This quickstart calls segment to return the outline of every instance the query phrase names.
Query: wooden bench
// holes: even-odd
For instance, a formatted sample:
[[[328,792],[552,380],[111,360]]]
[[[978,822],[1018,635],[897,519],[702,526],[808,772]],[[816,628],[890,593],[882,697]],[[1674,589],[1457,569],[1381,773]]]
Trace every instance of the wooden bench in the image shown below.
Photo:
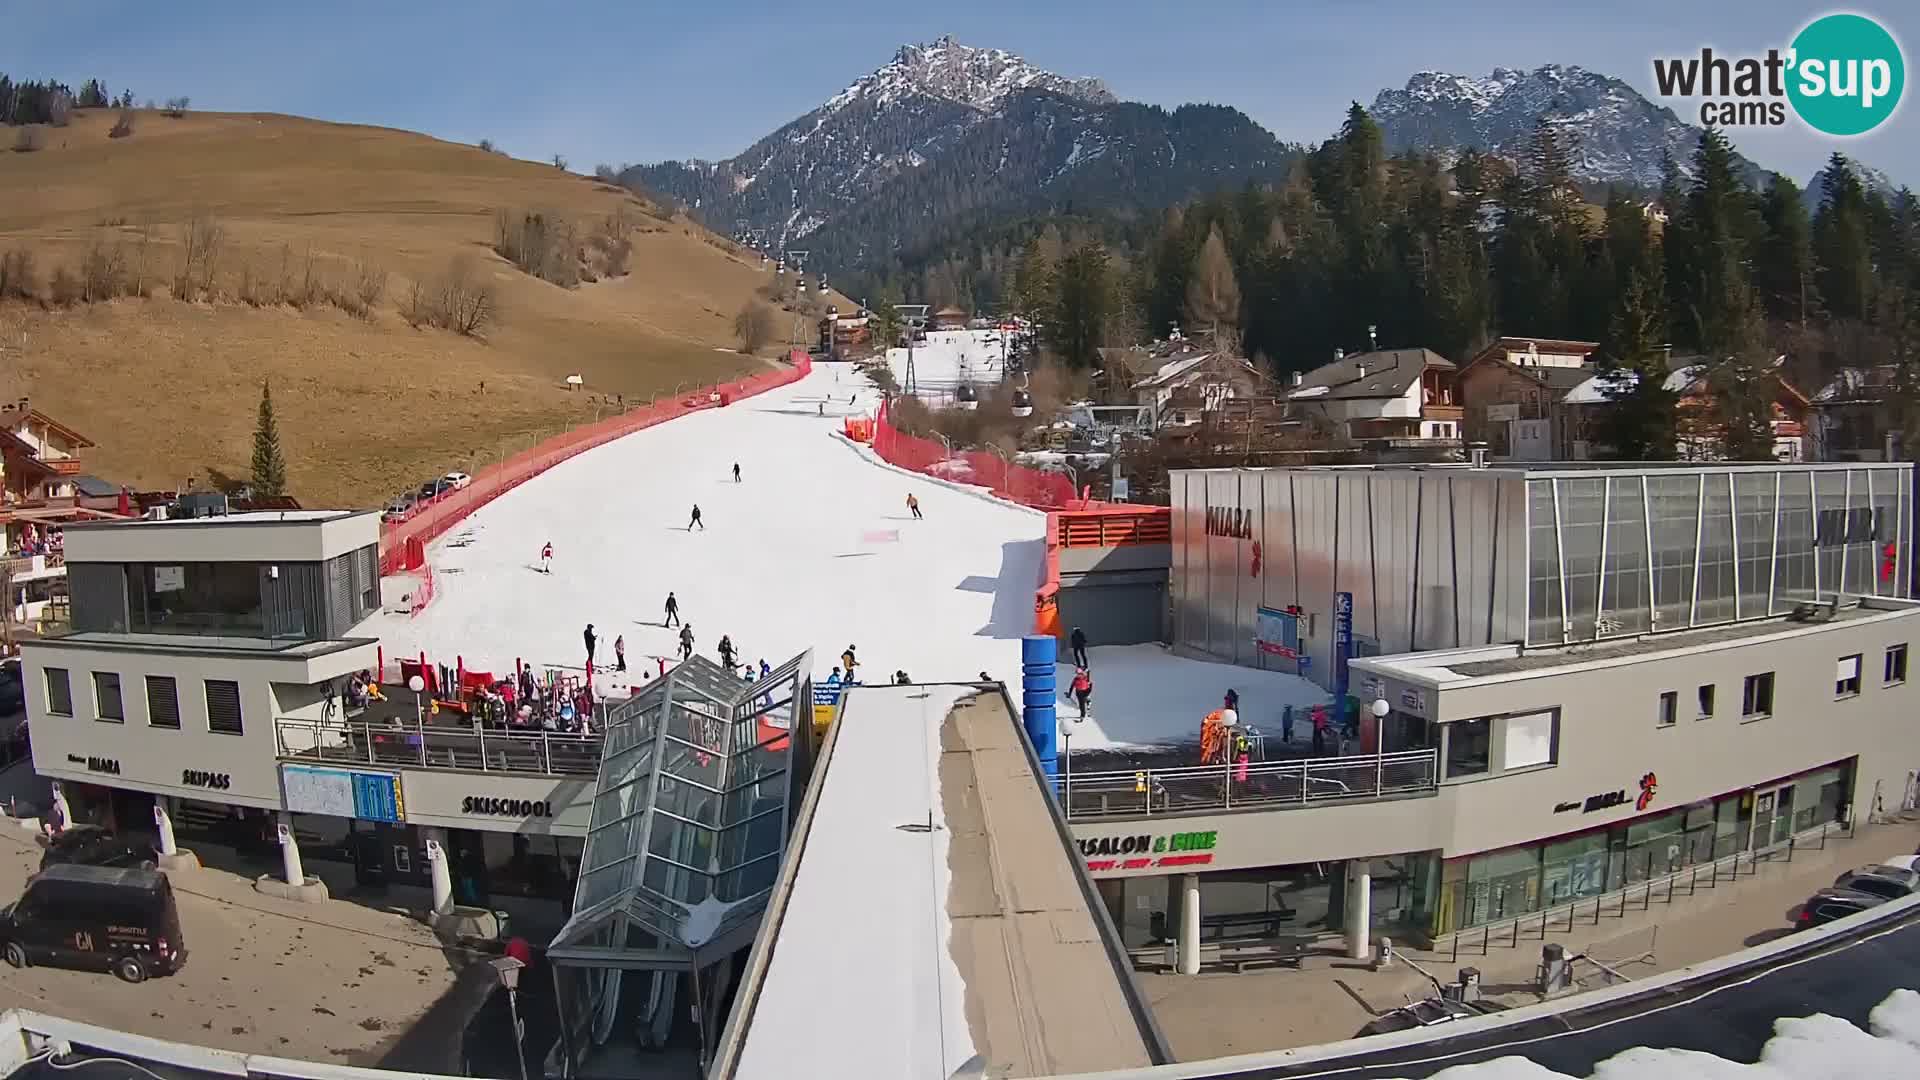
[[[1273,965],[1299,968],[1305,951],[1298,940],[1285,939],[1247,942],[1219,945],[1212,963],[1231,968],[1236,973],[1244,972],[1249,965]],[[1202,948],[1202,965],[1208,964],[1207,950]]]

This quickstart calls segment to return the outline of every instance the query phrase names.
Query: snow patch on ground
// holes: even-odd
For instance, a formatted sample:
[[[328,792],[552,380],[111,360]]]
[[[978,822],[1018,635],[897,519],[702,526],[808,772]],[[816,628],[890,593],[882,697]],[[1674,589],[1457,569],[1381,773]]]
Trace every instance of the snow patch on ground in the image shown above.
[[[1006,345],[998,330],[929,331],[926,341],[916,343],[912,351],[915,396],[932,405],[945,406],[953,403],[955,390],[965,381],[981,390],[1001,383]],[[887,363],[898,386],[906,386],[908,349],[892,348],[887,351]]]
[[[1068,703],[1067,690],[1073,675],[1071,656],[1063,647],[1057,677],[1062,702],[1056,713],[1070,750],[1123,749],[1198,743],[1201,718],[1221,704],[1228,688],[1240,693],[1240,720],[1277,737],[1284,706],[1299,708],[1330,702],[1328,692],[1300,676],[1185,658],[1152,644],[1092,647],[1088,652],[1094,687],[1089,719],[1077,721],[1077,705]],[[1296,715],[1295,739],[1307,740],[1312,732],[1306,717]]]

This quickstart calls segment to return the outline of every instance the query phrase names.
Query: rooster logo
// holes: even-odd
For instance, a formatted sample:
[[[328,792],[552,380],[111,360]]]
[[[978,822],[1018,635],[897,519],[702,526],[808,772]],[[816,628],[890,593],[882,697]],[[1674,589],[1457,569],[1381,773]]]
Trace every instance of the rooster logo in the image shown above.
[[[1646,810],[1653,800],[1657,791],[1657,777],[1655,773],[1650,771],[1642,776],[1639,783],[1640,793],[1636,802],[1636,810],[1641,811]]]
[[[1257,578],[1260,574],[1262,562],[1262,548],[1260,542],[1256,541],[1252,543],[1251,554],[1250,577]]]

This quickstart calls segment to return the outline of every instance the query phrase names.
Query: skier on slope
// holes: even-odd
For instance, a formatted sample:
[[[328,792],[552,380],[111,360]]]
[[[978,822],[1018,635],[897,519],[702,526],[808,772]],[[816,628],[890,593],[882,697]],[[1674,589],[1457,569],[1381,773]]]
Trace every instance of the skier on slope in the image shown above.
[[[691,625],[686,624],[681,627],[680,640],[680,645],[682,660],[690,660],[694,651],[694,638]]]
[[[919,503],[915,494],[909,493],[906,500],[906,504],[914,520],[922,520],[924,519],[919,507]]]
[[[670,627],[680,622],[678,600],[671,590],[665,602],[665,618],[662,624],[663,628]]]
[[[541,573],[551,574],[550,564],[553,554],[553,547],[550,541],[543,545],[540,553]]]
[[[687,527],[687,531],[691,532],[696,525],[704,532],[704,526],[700,509],[697,504],[693,505],[689,523]]]

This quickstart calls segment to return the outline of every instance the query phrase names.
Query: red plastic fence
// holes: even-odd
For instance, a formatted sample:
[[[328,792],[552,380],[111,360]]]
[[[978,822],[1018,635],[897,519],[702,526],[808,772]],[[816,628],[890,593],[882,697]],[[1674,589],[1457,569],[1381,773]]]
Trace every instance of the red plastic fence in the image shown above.
[[[995,493],[1023,505],[1043,509],[1055,509],[1078,503],[1071,481],[1064,473],[1044,471],[1013,463],[995,453],[984,451],[961,451],[950,455],[942,443],[899,432],[890,424],[884,406],[874,420],[872,444],[877,454],[890,464],[951,481],[987,487]]]
[[[792,368],[688,392],[679,398],[629,410],[557,435],[500,463],[478,469],[467,487],[445,493],[418,507],[403,520],[383,523],[380,544],[381,574],[419,567],[428,543],[492,500],[581,452],[673,418],[747,398],[796,381],[811,373],[811,360],[804,351],[794,350],[790,357]]]

